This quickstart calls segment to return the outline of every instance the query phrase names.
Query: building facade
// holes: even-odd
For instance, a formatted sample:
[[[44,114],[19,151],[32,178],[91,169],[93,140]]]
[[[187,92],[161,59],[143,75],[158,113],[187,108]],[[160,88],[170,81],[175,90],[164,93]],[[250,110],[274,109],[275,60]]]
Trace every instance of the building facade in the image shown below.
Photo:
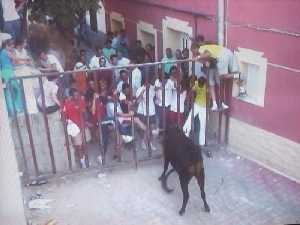
[[[300,134],[299,130],[300,122],[300,105],[299,101],[300,93],[300,68],[299,64],[300,50],[300,26],[299,21],[300,2],[292,0],[265,1],[257,0],[248,1],[232,0],[224,0],[223,4],[224,24],[224,45],[234,51],[239,61],[241,68],[241,76],[242,82],[235,79],[233,86],[233,91],[230,127],[229,143],[233,151],[281,174],[299,182],[300,178]],[[161,60],[165,47],[181,48],[185,45],[190,46],[193,38],[199,35],[203,35],[207,41],[217,42],[218,34],[217,18],[218,4],[222,1],[200,0],[121,0],[111,0],[105,2],[105,9],[107,13],[108,27],[113,31],[125,28],[131,41],[139,39],[145,44],[151,42],[156,48],[156,59]],[[238,93],[241,85],[243,94]]]

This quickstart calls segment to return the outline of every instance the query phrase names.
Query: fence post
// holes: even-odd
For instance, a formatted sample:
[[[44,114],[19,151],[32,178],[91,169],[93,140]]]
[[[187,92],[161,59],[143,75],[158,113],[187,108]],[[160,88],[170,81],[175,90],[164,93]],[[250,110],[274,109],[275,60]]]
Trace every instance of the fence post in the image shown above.
[[[22,100],[24,108],[25,117],[26,125],[27,130],[30,144],[32,153],[33,160],[35,171],[36,176],[40,175],[39,174],[39,170],[36,156],[36,152],[34,143],[31,129],[30,120],[28,112],[27,106],[24,89],[23,81],[24,80],[20,79],[20,83],[22,95]]]
[[[12,104],[13,108],[13,116],[16,123],[17,133],[20,144],[21,152],[23,158],[25,170],[25,173],[29,174],[28,173],[28,166],[26,158],[26,156],[24,148],[24,144],[21,132],[18,118],[17,114],[16,105],[15,107],[15,103],[13,100]],[[12,99],[14,98],[14,94],[12,88],[11,80],[7,83],[8,93]]]
[[[56,172],[56,168],[54,156],[52,143],[51,140],[51,135],[50,133],[48,120],[46,112],[45,97],[44,89],[42,79],[41,77],[38,77],[39,83],[39,87],[41,91],[42,107],[42,112],[44,120],[46,131],[48,145],[50,153],[51,164],[52,166],[52,170],[55,175]]]

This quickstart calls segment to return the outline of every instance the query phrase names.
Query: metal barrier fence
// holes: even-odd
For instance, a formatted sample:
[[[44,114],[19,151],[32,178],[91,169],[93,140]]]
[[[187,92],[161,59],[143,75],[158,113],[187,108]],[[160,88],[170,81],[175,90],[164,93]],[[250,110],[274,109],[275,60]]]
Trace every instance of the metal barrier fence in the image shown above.
[[[179,76],[176,76],[177,110],[177,122],[178,126],[182,126],[184,124],[180,124],[180,94],[181,90],[180,81],[183,72],[180,66],[184,63],[188,64],[189,76],[193,73],[195,59],[190,59],[188,60],[176,60],[166,63],[159,62],[139,64],[134,64],[126,66],[115,66],[89,70],[67,71],[63,73],[53,72],[55,73],[47,73],[38,75],[15,77],[10,80],[7,85],[12,98],[14,94],[12,82],[16,81],[20,84],[27,133],[29,140],[34,169],[36,176],[40,175],[39,164],[36,156],[35,139],[32,134],[32,130],[30,122],[30,118],[26,101],[23,81],[27,79],[37,79],[41,95],[42,105],[42,113],[45,127],[50,160],[53,175],[57,172],[55,159],[53,149],[57,146],[53,146],[52,139],[50,132],[48,117],[46,111],[45,94],[43,80],[46,76],[60,75],[60,77],[68,75],[78,75],[80,72],[91,73],[107,71],[112,71],[113,76],[122,69],[125,69],[129,71],[129,81],[130,89],[129,100],[133,101],[133,90],[132,69],[137,67],[141,68],[152,67],[154,72],[154,77],[157,78],[162,73],[161,79],[162,89],[162,111],[163,131],[167,125],[166,91],[166,86],[164,71],[166,64],[173,64],[177,66]],[[68,160],[68,167],[71,172],[74,168],[71,158],[72,158],[69,138],[67,130],[67,123],[66,116],[61,109],[61,119],[63,126],[65,142],[66,156],[66,160]],[[152,158],[152,151],[150,141],[150,130],[149,103],[149,85],[146,86],[146,136],[148,153],[148,157]],[[22,157],[24,162],[25,170],[28,168],[28,164],[25,154],[24,142],[19,123],[15,104],[13,102],[13,113],[16,124],[17,134],[20,145]],[[222,123],[223,115],[225,115],[225,130],[223,139],[227,142],[228,138],[229,116],[230,111],[219,110],[218,137],[218,141],[221,142],[222,136]],[[100,151],[103,161],[103,165],[106,166],[106,153],[104,149],[103,131],[101,118],[97,121],[100,140],[99,143]],[[114,103],[114,130],[117,142],[120,142],[120,133],[118,127],[117,105],[118,101],[115,95],[113,99]],[[226,94],[230,106],[231,88],[231,79],[227,80],[221,79],[221,83],[226,84],[226,89],[220,90],[219,96],[222,91]],[[190,102],[191,122],[191,135],[193,139],[195,139],[194,124],[194,99]],[[130,117],[131,123],[131,134],[135,143],[136,140],[134,115]],[[134,144],[133,151],[133,160],[136,168],[138,165],[138,161],[136,145]],[[207,86],[206,115],[206,120],[208,120],[209,108],[209,89]],[[83,140],[83,148],[86,149],[86,141],[85,132],[81,132]],[[117,84],[114,76],[112,87],[116,88]],[[121,161],[122,151],[118,149],[118,156]],[[96,90],[99,91],[98,82],[96,82]],[[97,76],[94,73],[93,78],[97,80]],[[84,120],[82,112],[81,114],[81,120]],[[146,83],[149,84],[150,81],[146,79]],[[117,143],[117,149],[121,146]],[[61,105],[63,105],[64,98],[62,100]],[[206,124],[205,130],[207,130],[207,122]]]

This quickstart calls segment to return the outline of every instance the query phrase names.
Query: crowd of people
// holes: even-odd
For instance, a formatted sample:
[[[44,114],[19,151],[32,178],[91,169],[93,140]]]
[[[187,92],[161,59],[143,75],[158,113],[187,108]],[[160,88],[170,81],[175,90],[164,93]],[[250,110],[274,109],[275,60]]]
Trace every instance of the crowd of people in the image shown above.
[[[222,100],[218,106],[216,99],[215,85],[220,85],[220,74],[224,75],[234,71],[234,59],[232,53],[224,47],[212,44],[205,44],[202,40],[193,42],[191,49],[178,49],[174,53],[171,48],[165,49],[165,56],[161,59],[162,64],[158,67],[152,66],[133,66],[138,64],[155,62],[155,47],[149,43],[144,47],[139,39],[130,45],[125,29],[114,34],[109,32],[104,46],[97,47],[93,56],[88,60],[87,49],[79,49],[72,73],[64,73],[64,68],[55,55],[43,50],[38,53],[38,60],[34,62],[29,55],[26,49],[26,41],[21,39],[4,41],[0,55],[2,80],[5,84],[19,72],[18,68],[35,65],[41,73],[53,73],[43,79],[42,90],[40,86],[34,93],[37,108],[40,112],[51,114],[59,111],[63,113],[67,122],[67,131],[79,156],[81,167],[86,168],[86,152],[84,146],[88,130],[91,134],[92,140],[102,139],[104,151],[107,152],[109,128],[114,126],[119,134],[114,158],[120,159],[120,144],[133,141],[132,126],[137,126],[143,135],[142,148],[155,150],[156,148],[152,140],[154,136],[160,133],[168,124],[177,124],[182,127],[187,136],[191,134],[193,115],[198,124],[199,132],[198,144],[205,145],[205,134],[208,94],[212,97],[212,110],[216,110],[220,107],[227,109],[228,107]],[[5,87],[5,93],[8,111],[10,116],[24,110],[24,104],[22,96],[22,88],[17,80],[11,80],[10,87]],[[190,59],[190,50],[194,58],[197,57],[192,75],[190,62],[179,63],[173,60]],[[108,69],[117,65],[119,69]]]

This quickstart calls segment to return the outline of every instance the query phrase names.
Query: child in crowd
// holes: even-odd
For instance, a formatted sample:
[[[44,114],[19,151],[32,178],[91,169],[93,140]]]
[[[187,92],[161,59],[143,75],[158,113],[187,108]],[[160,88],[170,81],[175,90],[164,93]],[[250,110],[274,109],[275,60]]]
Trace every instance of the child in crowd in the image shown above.
[[[86,128],[85,119],[86,107],[86,103],[83,97],[81,96],[79,91],[73,88],[71,88],[69,93],[70,97],[64,101],[63,110],[67,120],[67,129],[68,133],[71,137],[71,140],[74,147],[79,157],[81,168],[86,168],[87,166],[86,158],[87,154],[84,147],[85,130]]]
[[[137,109],[137,113],[139,117],[144,124],[148,124],[149,126],[146,135],[146,144],[149,139],[149,143],[152,150],[156,150],[156,148],[152,143],[150,140],[152,132],[150,132],[154,130],[156,120],[155,119],[155,106],[154,102],[155,92],[155,87],[151,84],[147,78],[143,78],[142,83],[143,85],[137,90],[136,95],[137,98],[136,101],[138,105]],[[148,118],[149,120],[149,125],[148,123]],[[143,147],[147,147],[145,146],[143,145]],[[148,108],[147,106],[148,103]]]

